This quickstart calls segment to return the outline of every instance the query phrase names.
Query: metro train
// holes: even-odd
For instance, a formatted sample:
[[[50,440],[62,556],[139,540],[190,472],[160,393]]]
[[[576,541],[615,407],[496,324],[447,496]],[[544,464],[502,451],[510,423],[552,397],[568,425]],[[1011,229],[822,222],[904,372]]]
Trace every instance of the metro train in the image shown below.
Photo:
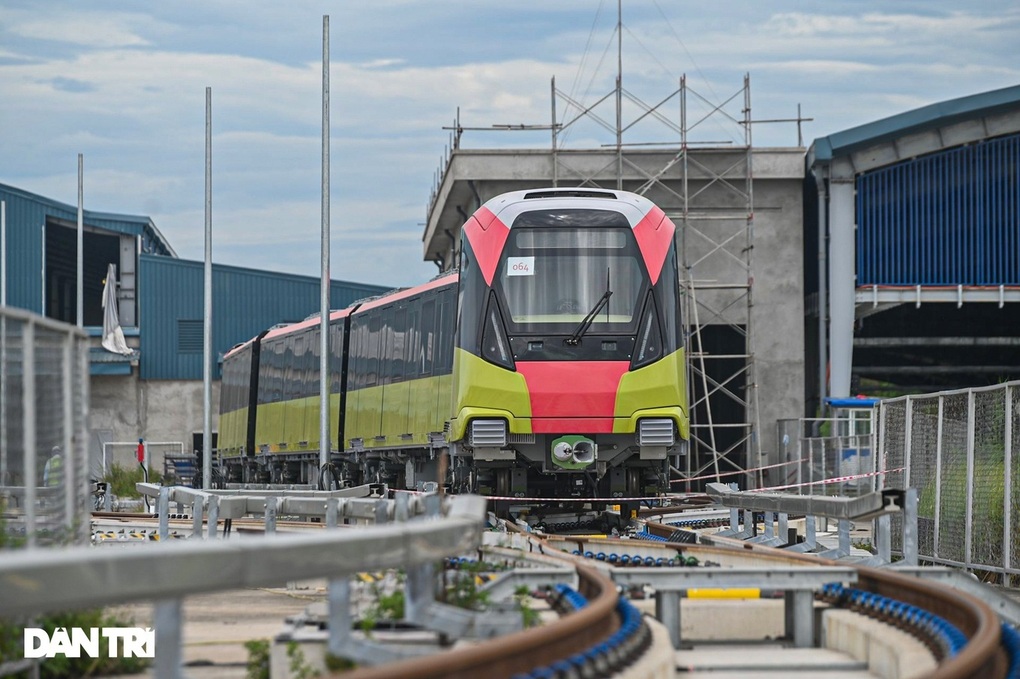
[[[234,348],[224,357],[219,426],[219,464],[228,482],[314,483],[325,489],[378,481],[410,490],[436,480],[455,492],[474,492],[504,498],[638,498],[667,492],[671,457],[685,452],[689,426],[674,224],[647,198],[622,191],[553,188],[505,193],[486,202],[463,224],[459,268],[420,286],[393,291],[330,313],[330,452],[327,464],[319,468],[319,317],[271,329]]]

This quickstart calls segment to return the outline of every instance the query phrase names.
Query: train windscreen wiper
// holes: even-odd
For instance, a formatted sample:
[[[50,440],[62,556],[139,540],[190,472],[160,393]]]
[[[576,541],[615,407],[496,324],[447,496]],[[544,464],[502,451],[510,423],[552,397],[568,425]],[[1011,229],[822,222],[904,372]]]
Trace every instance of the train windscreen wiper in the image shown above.
[[[566,345],[576,346],[590,327],[596,317],[608,303],[610,297],[612,296],[613,292],[610,288],[609,279],[609,272],[607,268],[607,285],[606,290],[597,302],[580,323],[570,337],[565,340]]]

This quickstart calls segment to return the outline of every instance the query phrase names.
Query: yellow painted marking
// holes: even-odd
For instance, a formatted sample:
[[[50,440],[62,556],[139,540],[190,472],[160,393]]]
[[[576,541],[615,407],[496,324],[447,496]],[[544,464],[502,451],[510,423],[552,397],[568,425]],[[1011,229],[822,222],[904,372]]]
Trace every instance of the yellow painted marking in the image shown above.
[[[693,599],[752,599],[760,597],[760,589],[756,588],[701,588],[687,590],[687,597]]]

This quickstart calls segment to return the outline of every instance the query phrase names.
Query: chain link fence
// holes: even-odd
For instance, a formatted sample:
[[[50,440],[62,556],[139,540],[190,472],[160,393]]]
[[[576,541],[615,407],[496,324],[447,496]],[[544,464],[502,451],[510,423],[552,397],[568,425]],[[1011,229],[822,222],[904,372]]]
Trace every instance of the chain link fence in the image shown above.
[[[0,545],[29,547],[87,542],[90,487],[87,468],[86,425],[88,394],[88,339],[85,333],[74,327],[14,308],[0,307]]]
[[[879,442],[885,474],[884,485],[891,488],[915,487],[919,493],[919,557],[932,562],[1015,576],[1020,574],[1020,435],[1020,381],[993,386],[884,400],[879,406]],[[902,547],[894,541],[894,550]],[[894,527],[893,536],[901,534]]]

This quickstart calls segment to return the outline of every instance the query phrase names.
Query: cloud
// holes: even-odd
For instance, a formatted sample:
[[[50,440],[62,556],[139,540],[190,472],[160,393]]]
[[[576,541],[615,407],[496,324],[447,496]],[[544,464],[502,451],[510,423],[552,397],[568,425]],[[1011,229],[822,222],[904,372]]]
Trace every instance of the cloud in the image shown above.
[[[142,47],[152,44],[137,33],[132,26],[137,20],[136,15],[124,14],[100,14],[93,12],[77,12],[70,14],[51,14],[42,19],[27,18],[23,13],[15,13],[9,19],[8,31],[16,36],[51,42],[95,48]]]
[[[99,9],[66,0],[8,0],[0,10],[0,87],[5,99],[0,147],[0,180],[71,204],[75,200],[77,152],[85,153],[87,209],[149,215],[182,256],[201,259],[203,245],[205,88],[213,88],[213,201],[216,261],[300,273],[317,272],[321,170],[321,30],[323,13],[331,13],[331,172],[334,251],[352,280],[403,285],[422,281],[435,267],[421,261],[421,232],[429,190],[458,108],[462,126],[549,123],[551,81],[587,106],[612,90],[615,73],[615,11],[569,0],[523,0],[512,7],[455,0],[379,0],[363,7],[316,1],[296,4],[250,1],[149,3],[110,0]],[[754,118],[793,117],[802,103],[806,140],[927,104],[1020,82],[1016,53],[1020,29],[1020,10],[1000,0],[965,7],[943,0],[908,6],[866,2],[807,5],[789,0],[768,3],[735,1],[728,6],[631,3],[624,8],[624,84],[629,94],[648,104],[659,103],[688,74],[690,111],[694,120],[740,89],[744,73],[751,72]],[[470,132],[461,139],[463,147],[549,148],[550,132]],[[614,133],[585,118],[559,137],[570,148],[591,148],[616,141]],[[624,133],[626,142],[677,140],[679,133],[649,116]],[[756,145],[796,144],[796,125],[755,126]],[[743,134],[737,125],[705,127],[705,137],[726,141]],[[628,97],[623,104],[625,125],[643,115],[642,106]],[[616,121],[612,96],[596,111],[611,127]],[[674,96],[660,109],[676,124],[680,105]],[[569,109],[561,98],[556,104],[560,117]]]

